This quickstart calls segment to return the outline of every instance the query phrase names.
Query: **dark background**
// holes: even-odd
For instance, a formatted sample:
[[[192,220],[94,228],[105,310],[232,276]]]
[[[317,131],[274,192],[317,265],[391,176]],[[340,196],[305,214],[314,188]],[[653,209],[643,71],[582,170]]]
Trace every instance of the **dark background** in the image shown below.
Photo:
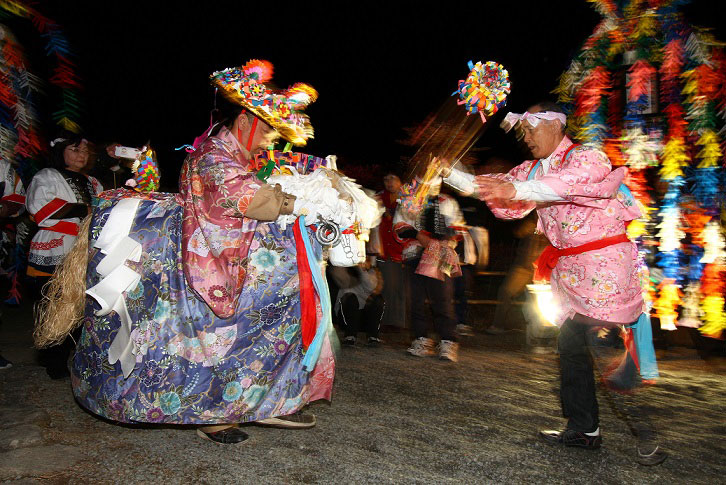
[[[414,126],[444,103],[468,71],[467,61],[496,60],[509,70],[512,89],[507,108],[519,112],[535,101],[548,97],[574,54],[598,23],[600,16],[586,0],[475,2],[438,2],[431,8],[420,2],[301,2],[291,5],[268,2],[203,2],[63,0],[37,3],[34,8],[62,25],[72,47],[83,84],[86,107],[81,126],[94,141],[114,141],[136,147],[150,140],[159,153],[164,186],[173,188],[185,153],[172,151],[174,147],[189,143],[207,127],[214,96],[207,77],[214,71],[242,64],[252,58],[269,59],[275,66],[274,82],[281,87],[300,81],[311,83],[320,93],[319,99],[308,110],[317,134],[303,151],[317,155],[338,154],[343,164],[384,165],[397,161],[402,151],[396,141],[406,137],[403,128]],[[698,0],[683,8],[689,20],[698,25],[717,28],[717,37],[724,39],[721,1]],[[27,45],[32,69],[43,71],[47,58],[42,55],[43,41],[27,27],[9,25],[23,45]],[[479,145],[490,146],[509,143],[493,122]]]

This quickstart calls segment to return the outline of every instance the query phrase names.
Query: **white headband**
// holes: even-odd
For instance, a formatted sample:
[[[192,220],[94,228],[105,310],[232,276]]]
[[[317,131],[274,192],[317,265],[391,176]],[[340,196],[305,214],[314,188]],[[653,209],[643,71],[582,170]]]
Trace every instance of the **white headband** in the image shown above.
[[[500,125],[507,133],[519,122],[527,120],[534,128],[538,125],[540,121],[544,120],[551,121],[557,120],[565,127],[567,118],[565,114],[552,111],[541,111],[543,112],[532,113],[526,112],[523,114],[509,112]]]
[[[50,147],[52,148],[59,143],[61,143],[67,141],[67,139],[65,138],[60,137],[55,139],[50,142]],[[79,141],[79,144],[85,142],[87,143],[89,141],[84,138]]]

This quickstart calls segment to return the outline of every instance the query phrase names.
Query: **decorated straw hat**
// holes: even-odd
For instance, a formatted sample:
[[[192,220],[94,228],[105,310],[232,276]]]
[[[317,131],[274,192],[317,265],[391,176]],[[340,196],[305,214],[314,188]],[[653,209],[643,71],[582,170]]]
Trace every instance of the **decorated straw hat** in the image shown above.
[[[252,60],[240,68],[230,68],[211,74],[211,82],[232,102],[242,106],[277,130],[284,139],[296,145],[305,145],[308,139],[313,137],[313,129],[308,116],[302,112],[306,106],[317,99],[317,92],[312,86],[302,83],[297,83],[285,90],[273,90],[264,84],[272,79],[273,66],[269,61],[261,60]]]

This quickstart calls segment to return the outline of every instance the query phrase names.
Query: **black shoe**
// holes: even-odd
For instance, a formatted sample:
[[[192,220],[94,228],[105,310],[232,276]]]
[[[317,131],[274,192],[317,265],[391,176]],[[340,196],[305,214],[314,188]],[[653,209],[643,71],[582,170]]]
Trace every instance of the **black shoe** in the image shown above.
[[[0,355],[0,369],[8,369],[12,367],[12,362],[11,362],[3,357],[4,356]]]
[[[596,449],[600,448],[602,441],[601,435],[593,436],[589,436],[584,433],[569,429],[561,431],[551,430],[544,430],[539,432],[539,435],[544,441],[555,444],[561,444],[570,447],[578,447],[588,449]]]
[[[356,337],[354,336],[347,336],[343,339],[342,343],[344,346],[348,346],[350,347],[355,346],[356,341]]]
[[[67,367],[63,366],[47,366],[46,371],[47,375],[53,380],[59,380],[64,379],[70,377],[70,373]]]
[[[210,441],[222,444],[236,444],[244,441],[248,439],[249,435],[239,428],[235,426],[227,428],[214,432],[207,433],[198,428],[196,433],[201,437]]]
[[[639,449],[636,451],[638,452],[637,461],[640,465],[649,466],[653,466],[658,465],[662,463],[667,459],[668,455],[665,451],[661,451],[657,445],[652,452],[645,454]]]
[[[368,337],[367,344],[368,347],[377,347],[383,342],[380,338],[376,337]]]

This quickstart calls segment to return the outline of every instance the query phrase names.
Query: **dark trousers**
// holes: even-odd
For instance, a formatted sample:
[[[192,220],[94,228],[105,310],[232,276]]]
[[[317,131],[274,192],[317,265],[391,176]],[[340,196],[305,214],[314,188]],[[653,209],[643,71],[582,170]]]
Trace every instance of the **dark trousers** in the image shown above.
[[[380,324],[383,317],[384,309],[384,303],[381,295],[371,296],[363,309],[360,309],[357,297],[352,294],[346,294],[341,299],[341,322],[344,327],[346,337],[351,336],[356,337],[361,328],[361,321],[363,331],[370,337],[378,337],[380,328]]]
[[[454,292],[454,297],[456,301],[455,307],[455,311],[457,323],[468,324],[468,318],[467,314],[468,306],[468,293],[470,289],[473,278],[474,266],[470,265],[461,265],[462,276],[453,278]]]
[[[558,342],[561,372],[561,386],[560,391],[563,414],[568,420],[567,428],[582,432],[594,432],[599,426],[599,416],[594,369],[598,370],[599,375],[605,376],[607,397],[618,413],[625,417],[632,432],[637,433],[640,439],[651,439],[656,435],[648,415],[640,401],[639,395],[631,392],[641,381],[637,368],[628,354],[616,371],[608,374],[614,356],[618,354],[611,345],[606,345],[597,339],[598,328],[569,318],[561,327]]]
[[[456,323],[453,301],[453,279],[446,276],[444,281],[414,273],[420,260],[406,262],[407,271],[410,283],[410,310],[412,330],[415,338],[428,337],[428,314],[425,302],[427,299],[433,315],[434,328],[442,340],[456,341],[455,327]]]
[[[62,343],[50,346],[46,348],[38,350],[38,360],[41,365],[46,368],[46,372],[51,378],[56,379],[62,378],[69,375],[68,366],[68,360],[75,347],[75,340],[69,335]],[[42,300],[42,289],[49,281],[51,277],[35,277],[30,279],[29,285],[31,298],[38,302]],[[76,329],[72,335],[77,339],[80,333],[80,329]]]

